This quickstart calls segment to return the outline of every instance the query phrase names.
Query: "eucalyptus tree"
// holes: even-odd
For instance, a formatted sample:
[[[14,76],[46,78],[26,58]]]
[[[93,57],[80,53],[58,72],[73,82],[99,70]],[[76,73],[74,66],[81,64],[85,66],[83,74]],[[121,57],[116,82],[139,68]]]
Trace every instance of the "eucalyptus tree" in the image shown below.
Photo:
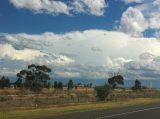
[[[25,88],[28,88],[34,91],[39,91],[44,87],[47,85],[47,81],[51,79],[49,75],[49,74],[51,71],[51,69],[44,65],[40,65],[32,64],[27,66],[29,67],[28,68],[24,70],[22,70],[18,73],[17,74],[17,78],[18,76],[19,80],[22,80],[22,84],[23,84]]]

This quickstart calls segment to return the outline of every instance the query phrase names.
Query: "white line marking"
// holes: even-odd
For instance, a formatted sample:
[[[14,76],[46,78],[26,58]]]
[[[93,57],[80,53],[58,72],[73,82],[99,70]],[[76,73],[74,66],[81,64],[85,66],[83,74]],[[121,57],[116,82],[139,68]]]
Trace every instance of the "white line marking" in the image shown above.
[[[128,112],[117,114],[106,116],[94,118],[97,119],[104,119],[113,117],[125,115],[130,114],[141,112],[147,111],[151,110],[160,109],[160,107],[154,107],[156,108],[151,108],[140,110]]]

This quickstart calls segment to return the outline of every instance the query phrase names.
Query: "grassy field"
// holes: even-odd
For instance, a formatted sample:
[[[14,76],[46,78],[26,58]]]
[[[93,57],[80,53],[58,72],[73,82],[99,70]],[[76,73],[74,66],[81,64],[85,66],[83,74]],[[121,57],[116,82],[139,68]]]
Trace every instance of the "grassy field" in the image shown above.
[[[139,98],[135,99],[128,99],[127,101],[125,100],[114,101],[102,102],[90,103],[76,104],[72,104],[57,106],[52,107],[48,108],[31,109],[21,108],[15,108],[17,109],[11,108],[4,108],[0,110],[0,118],[5,119],[30,119],[36,117],[42,117],[46,116],[62,114],[75,112],[91,110],[95,109],[112,108],[116,108],[128,106],[135,105],[146,104],[151,103],[155,103],[160,102],[160,98]]]

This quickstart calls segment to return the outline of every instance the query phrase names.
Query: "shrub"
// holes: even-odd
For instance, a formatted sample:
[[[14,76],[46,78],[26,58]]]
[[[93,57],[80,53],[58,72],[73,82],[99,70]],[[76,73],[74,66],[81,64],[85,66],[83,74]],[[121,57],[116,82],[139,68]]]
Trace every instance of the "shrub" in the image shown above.
[[[110,85],[106,84],[103,86],[99,86],[95,87],[95,89],[97,96],[98,100],[102,100],[101,101],[105,100],[110,93],[111,93],[112,87]]]
[[[0,96],[0,102],[2,102],[10,100],[11,98],[7,96]]]

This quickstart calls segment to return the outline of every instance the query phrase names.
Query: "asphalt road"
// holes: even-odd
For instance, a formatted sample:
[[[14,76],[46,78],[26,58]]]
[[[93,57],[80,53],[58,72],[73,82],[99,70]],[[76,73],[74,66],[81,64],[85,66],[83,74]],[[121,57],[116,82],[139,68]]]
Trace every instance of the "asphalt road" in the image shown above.
[[[160,119],[160,103],[158,104],[151,104],[135,106],[126,107],[122,108],[112,109],[103,109],[88,111],[83,112],[79,112],[67,114],[56,116],[49,117],[43,118],[38,118],[41,119]]]

